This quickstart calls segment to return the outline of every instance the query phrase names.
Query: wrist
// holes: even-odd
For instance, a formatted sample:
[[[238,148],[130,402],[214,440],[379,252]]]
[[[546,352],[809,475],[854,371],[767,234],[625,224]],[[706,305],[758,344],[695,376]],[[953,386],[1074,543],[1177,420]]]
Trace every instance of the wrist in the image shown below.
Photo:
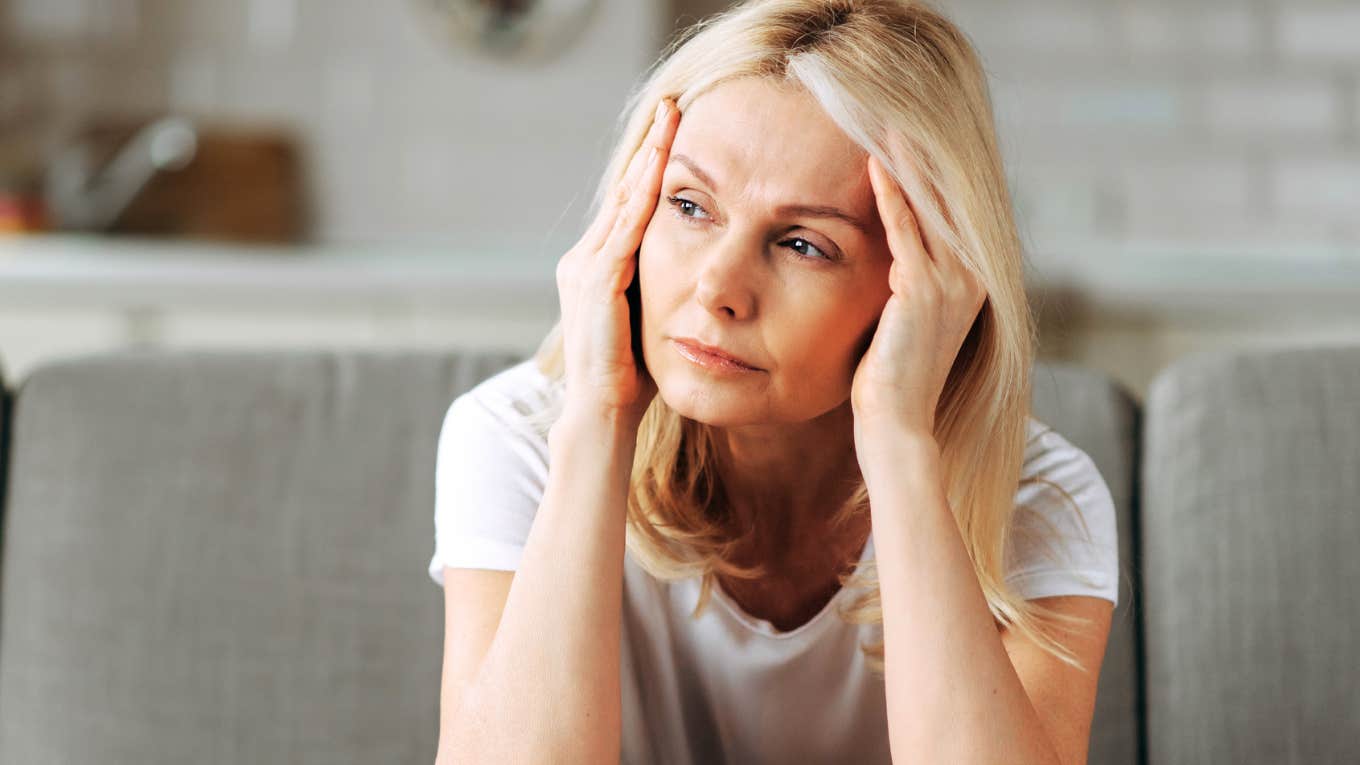
[[[922,428],[889,423],[873,425],[856,426],[855,439],[857,457],[863,474],[868,478],[870,473],[893,472],[903,470],[907,465],[924,464],[934,467],[940,463],[941,452],[938,442],[932,433]]]
[[[548,435],[550,450],[555,450],[554,444],[565,444],[587,443],[619,446],[631,449],[635,447],[640,420],[636,416],[616,410],[583,406],[574,406],[569,404],[551,427]]]

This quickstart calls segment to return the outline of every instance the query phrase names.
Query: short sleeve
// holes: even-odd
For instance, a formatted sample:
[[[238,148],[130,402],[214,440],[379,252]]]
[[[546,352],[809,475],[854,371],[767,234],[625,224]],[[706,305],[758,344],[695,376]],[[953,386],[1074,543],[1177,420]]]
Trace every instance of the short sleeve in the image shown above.
[[[429,564],[429,576],[442,586],[444,567],[515,570],[543,495],[547,476],[547,444],[513,407],[492,396],[479,397],[475,389],[456,398],[447,410],[438,439],[435,474],[435,550]]]
[[[1112,494],[1091,457],[1054,431],[1045,427],[1027,453],[1024,475],[1035,480],[1022,482],[1016,497],[1016,509],[1007,546],[1006,580],[1025,599],[1064,595],[1086,595],[1104,598],[1118,606],[1119,562],[1117,517]]]

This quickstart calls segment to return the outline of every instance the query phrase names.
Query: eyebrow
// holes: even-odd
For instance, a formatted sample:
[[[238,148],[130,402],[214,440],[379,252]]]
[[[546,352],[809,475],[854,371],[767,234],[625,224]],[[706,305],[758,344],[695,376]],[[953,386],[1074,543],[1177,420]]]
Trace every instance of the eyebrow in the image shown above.
[[[786,204],[775,209],[780,215],[838,219],[848,224],[867,237],[872,235],[871,229],[864,221],[837,208],[830,206],[794,204]],[[709,174],[704,171],[694,160],[683,154],[672,154],[669,162],[680,163],[702,182],[716,191],[717,185]]]

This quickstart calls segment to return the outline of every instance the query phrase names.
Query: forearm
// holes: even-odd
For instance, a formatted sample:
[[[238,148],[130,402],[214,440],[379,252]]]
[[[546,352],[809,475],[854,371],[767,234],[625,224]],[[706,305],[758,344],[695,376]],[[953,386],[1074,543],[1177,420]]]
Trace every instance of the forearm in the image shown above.
[[[619,665],[626,498],[636,440],[626,425],[568,413],[555,427],[550,439],[551,463],[544,497],[530,532],[493,641],[466,695],[451,739],[464,754],[460,762],[618,762],[621,725]]]
[[[891,753],[895,762],[1006,763],[1057,763],[1037,715],[1003,645],[945,495],[938,445],[929,434],[899,429],[879,434],[861,457],[870,500],[883,615],[886,691]]]

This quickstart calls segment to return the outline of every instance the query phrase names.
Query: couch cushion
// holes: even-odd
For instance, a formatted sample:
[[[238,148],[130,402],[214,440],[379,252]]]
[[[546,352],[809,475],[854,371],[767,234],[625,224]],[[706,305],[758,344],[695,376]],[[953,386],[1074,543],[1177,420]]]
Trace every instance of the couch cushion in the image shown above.
[[[102,356],[53,364],[31,373],[18,398],[8,537],[26,541],[5,551],[0,629],[0,761],[261,762],[315,759],[331,762],[429,762],[435,746],[442,623],[440,591],[421,588],[431,537],[434,448],[444,410],[455,395],[520,359],[510,354],[266,353],[180,352]],[[1109,485],[1120,515],[1121,569],[1131,573],[1136,406],[1126,392],[1098,373],[1061,364],[1039,364],[1035,372],[1034,414],[1092,456]],[[1100,681],[1090,760],[1105,763],[1137,762],[1136,677],[1131,609],[1138,595],[1127,572]]]
[[[1132,765],[1141,762],[1139,648],[1138,644],[1139,570],[1137,555],[1137,513],[1136,470],[1140,428],[1138,403],[1126,388],[1099,371],[1061,362],[1036,363],[1033,375],[1032,405],[1034,416],[1051,427],[1092,458],[1110,490],[1117,514],[1120,566],[1119,603],[1113,615],[1111,633],[1101,668],[1088,760],[1103,765]]]
[[[1360,554],[1360,345],[1201,353],[1178,361],[1160,373],[1149,388],[1146,417],[1144,539],[1149,748],[1151,763],[1227,762],[1244,764],[1355,762],[1360,734],[1360,664],[1356,657],[1360,627]]]
[[[34,370],[17,393],[0,619],[0,762],[200,763],[333,762],[430,763],[436,749],[443,601],[424,573],[431,545],[434,455],[441,418],[453,397],[517,359],[511,355],[368,352],[183,352],[112,355],[65,361]]]

